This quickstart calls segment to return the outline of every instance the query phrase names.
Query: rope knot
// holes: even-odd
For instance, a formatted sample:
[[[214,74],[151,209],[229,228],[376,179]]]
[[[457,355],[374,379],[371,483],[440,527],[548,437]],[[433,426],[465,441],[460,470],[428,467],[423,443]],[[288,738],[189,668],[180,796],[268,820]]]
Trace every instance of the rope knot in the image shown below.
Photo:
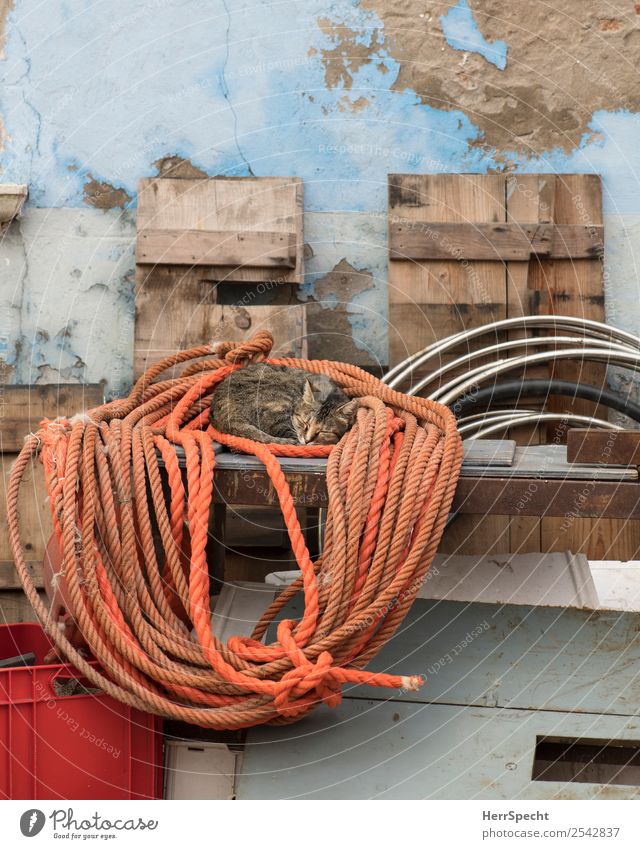
[[[230,365],[244,365],[265,361],[272,349],[274,341],[271,332],[264,330],[259,330],[248,341],[240,343],[229,341],[222,342],[215,346],[215,353]]]
[[[291,620],[284,620],[279,623],[277,633],[278,639],[294,665],[292,669],[286,672],[280,680],[274,700],[274,706],[281,715],[292,716],[305,711],[311,706],[321,701],[331,707],[337,707],[341,701],[341,687],[342,681],[333,665],[332,655],[327,650],[320,653],[315,663],[308,659],[296,644],[290,629],[295,623]]]

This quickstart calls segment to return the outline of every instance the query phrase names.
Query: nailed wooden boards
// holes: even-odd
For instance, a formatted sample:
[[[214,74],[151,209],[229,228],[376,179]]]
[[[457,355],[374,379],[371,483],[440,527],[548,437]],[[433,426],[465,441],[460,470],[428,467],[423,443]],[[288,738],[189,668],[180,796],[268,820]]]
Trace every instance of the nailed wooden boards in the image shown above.
[[[390,239],[389,284],[390,360],[391,366],[434,341],[457,332],[503,318],[533,314],[573,315],[602,321],[604,317],[601,186],[598,175],[479,175],[471,174],[395,175],[389,176],[389,217]],[[635,524],[616,520],[536,519],[522,515],[504,519],[492,516],[481,522],[460,518],[444,536],[441,551],[467,553],[561,550],[584,551],[588,556],[634,558],[640,543],[640,534]],[[594,363],[563,362],[553,367],[528,368],[526,377],[555,376],[599,385],[604,379],[604,367]],[[567,410],[606,417],[606,412],[578,398],[568,407],[566,399],[551,399],[549,408],[556,412]],[[538,442],[538,430],[512,431],[519,442]],[[397,259],[399,229],[413,238],[404,244],[406,259]],[[487,244],[498,239],[512,240],[521,231],[519,244],[490,244],[495,261],[488,259]],[[528,259],[524,256],[527,240],[538,250]],[[564,441],[564,433],[546,435],[552,444]],[[474,244],[467,244],[471,233],[476,232]],[[563,252],[574,257],[561,260]]]
[[[271,178],[157,179],[141,181],[138,206],[134,372],[136,377],[155,362],[182,349],[224,340],[243,341],[259,330],[271,330],[275,340],[274,352],[282,356],[306,356],[306,314],[304,305],[255,306],[250,292],[241,293],[233,305],[216,303],[218,283],[250,283],[269,288],[303,282],[303,184],[299,178]]]
[[[104,400],[104,391],[101,384],[52,384],[48,385],[19,385],[2,387],[2,416],[0,420],[0,452],[19,452],[23,445],[25,436],[39,428],[40,421],[45,418],[70,417],[74,414],[102,404]]]
[[[263,178],[241,178],[183,179],[161,178],[141,180],[139,188],[137,222],[139,242],[137,254],[138,263],[182,264],[188,266],[210,266],[205,278],[214,280],[255,282],[272,280],[275,274],[280,282],[303,283],[303,184],[299,178]]]
[[[210,284],[187,275],[174,286],[170,276],[157,276],[138,291],[136,302],[135,346],[134,351],[134,371],[136,378],[155,362],[180,350],[204,344],[227,340],[240,342],[247,339],[258,330],[268,330],[275,336],[274,356],[307,357],[305,309],[303,305],[261,306],[229,306],[212,303],[207,288],[211,291]]]
[[[394,260],[481,260],[528,261],[533,254],[555,259],[578,258],[590,258],[599,254],[603,249],[603,227],[572,225],[496,223],[440,223],[421,221],[408,223],[391,221],[389,227],[389,257]]]
[[[104,403],[104,392],[101,384],[50,384],[42,385],[2,386],[2,401],[3,415],[0,421],[0,590],[15,589],[21,587],[13,563],[12,551],[9,544],[6,511],[6,490],[12,466],[27,434],[37,430],[42,418],[68,417]],[[19,504],[20,525],[25,557],[31,568],[37,585],[42,585],[41,563],[46,545],[52,532],[51,520],[44,485],[43,466],[36,460],[27,466],[20,493]],[[32,618],[30,605],[21,594],[11,593],[7,595],[3,593],[0,598],[0,621],[20,621]]]

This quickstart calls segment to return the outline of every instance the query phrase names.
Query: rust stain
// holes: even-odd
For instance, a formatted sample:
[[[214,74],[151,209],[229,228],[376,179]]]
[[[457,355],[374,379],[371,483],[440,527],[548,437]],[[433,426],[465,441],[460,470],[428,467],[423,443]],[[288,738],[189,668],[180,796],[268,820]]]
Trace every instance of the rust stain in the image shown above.
[[[107,210],[117,208],[124,209],[132,199],[125,189],[116,187],[105,181],[96,180],[90,172],[87,176],[87,180],[84,185],[84,202],[88,205],[98,209]]]
[[[623,22],[618,19],[608,18],[610,19],[601,19],[598,23],[598,27],[600,31],[605,32],[611,32],[620,30],[623,26]]]

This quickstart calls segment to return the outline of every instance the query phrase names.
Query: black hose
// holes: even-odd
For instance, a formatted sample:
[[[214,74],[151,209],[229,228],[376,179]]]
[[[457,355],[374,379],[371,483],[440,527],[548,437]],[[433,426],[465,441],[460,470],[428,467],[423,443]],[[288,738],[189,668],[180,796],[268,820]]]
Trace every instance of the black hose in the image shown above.
[[[552,395],[576,397],[602,404],[640,422],[640,406],[609,389],[560,379],[529,379],[504,381],[479,390],[473,395],[467,393],[449,405],[459,418],[475,409],[488,407],[495,402],[517,399],[522,401],[534,398],[547,398]]]

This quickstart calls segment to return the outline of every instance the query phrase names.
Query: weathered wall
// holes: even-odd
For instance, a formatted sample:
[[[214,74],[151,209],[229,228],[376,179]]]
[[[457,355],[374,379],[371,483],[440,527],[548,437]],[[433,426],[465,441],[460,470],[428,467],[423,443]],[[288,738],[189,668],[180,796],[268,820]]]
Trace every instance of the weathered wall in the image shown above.
[[[112,393],[124,391],[131,377],[132,273],[136,186],[139,178],[156,174],[298,175],[305,179],[307,279],[302,296],[313,303],[312,322],[315,333],[324,334],[330,322],[341,335],[341,355],[373,363],[386,358],[386,173],[391,172],[523,170],[596,171],[604,176],[607,239],[607,305],[612,322],[640,331],[640,302],[635,248],[640,231],[640,204],[638,200],[640,4],[619,0],[603,3],[569,0],[548,4],[509,0],[461,0],[457,3],[399,0],[273,2],[237,0],[141,0],[134,6],[127,0],[99,4],[80,0],[4,0],[0,5],[5,57],[1,60],[2,180],[30,184],[30,198],[23,217],[4,236],[0,266],[0,355],[6,380],[107,380]]]

